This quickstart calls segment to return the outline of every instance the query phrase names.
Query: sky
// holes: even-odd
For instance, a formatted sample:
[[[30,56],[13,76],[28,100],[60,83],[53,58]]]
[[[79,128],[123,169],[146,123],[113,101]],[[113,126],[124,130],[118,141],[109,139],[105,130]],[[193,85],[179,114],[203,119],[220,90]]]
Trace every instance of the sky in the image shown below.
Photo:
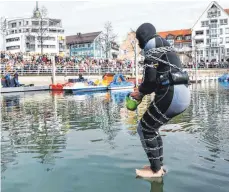
[[[38,1],[39,7],[45,6],[48,10],[48,16],[52,18],[57,18],[62,19],[62,23],[65,30],[65,35],[73,35],[80,32],[82,33],[99,31],[103,30],[105,22],[110,21],[114,29],[114,33],[118,35],[117,41],[120,43],[131,29],[136,30],[138,26],[145,22],[150,22],[156,27],[157,31],[163,31],[181,29],[191,28],[210,3],[211,1],[207,0],[189,1],[176,1],[168,0],[166,1],[162,0],[158,1],[140,0],[97,0],[90,0],[88,1]],[[36,1],[6,1],[0,0],[0,17],[14,18],[17,17],[30,17],[36,4]],[[229,0],[219,0],[218,3],[224,8],[229,8]],[[0,45],[2,45],[2,38],[0,41]]]

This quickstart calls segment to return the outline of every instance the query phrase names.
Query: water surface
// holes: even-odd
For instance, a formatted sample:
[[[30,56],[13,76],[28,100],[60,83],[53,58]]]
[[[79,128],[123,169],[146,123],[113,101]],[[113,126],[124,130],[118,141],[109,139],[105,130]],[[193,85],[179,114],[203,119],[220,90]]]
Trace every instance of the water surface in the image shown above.
[[[191,105],[182,115],[178,116],[161,128],[164,144],[164,162],[168,172],[161,184],[157,181],[151,182],[135,178],[135,168],[139,168],[148,163],[146,156],[141,146],[136,130],[137,120],[141,117],[150,101],[150,97],[145,98],[138,111],[130,112],[126,110],[124,102],[125,93],[119,92],[106,92],[82,95],[66,95],[59,93],[40,92],[12,94],[4,94],[1,99],[2,124],[1,129],[1,166],[2,192],[74,192],[102,191],[117,192],[123,191],[140,192],[150,191],[159,192],[191,192],[196,191],[213,192],[217,191],[228,192],[229,184],[229,90],[215,82],[190,86],[192,97]]]

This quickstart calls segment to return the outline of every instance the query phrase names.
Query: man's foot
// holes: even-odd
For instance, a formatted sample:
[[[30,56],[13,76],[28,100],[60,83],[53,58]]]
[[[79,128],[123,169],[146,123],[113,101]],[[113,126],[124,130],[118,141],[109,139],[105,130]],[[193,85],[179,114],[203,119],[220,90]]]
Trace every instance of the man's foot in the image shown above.
[[[151,170],[151,167],[149,165],[145,165],[144,167],[143,165],[143,169]],[[163,172],[163,176],[166,172],[166,171],[163,167],[162,165],[161,169]]]
[[[162,169],[157,172],[154,172],[150,169],[142,169],[140,170],[136,169],[136,173],[138,177],[139,176],[145,178],[158,177],[162,177],[163,175],[163,170]]]

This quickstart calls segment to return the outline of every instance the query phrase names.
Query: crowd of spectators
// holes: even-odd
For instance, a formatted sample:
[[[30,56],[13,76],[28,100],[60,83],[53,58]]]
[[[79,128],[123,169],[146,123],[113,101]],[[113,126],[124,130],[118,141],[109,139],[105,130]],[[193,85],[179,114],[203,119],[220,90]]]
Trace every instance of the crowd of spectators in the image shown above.
[[[1,74],[4,74],[6,72],[10,72],[12,73],[16,71],[20,73],[29,74],[33,74],[52,73],[52,59],[55,59],[56,73],[81,73],[85,72],[90,73],[97,73],[102,72],[100,73],[111,72],[127,72],[132,73],[132,66],[134,65],[134,61],[127,60],[109,59],[98,59],[78,57],[72,56],[73,57],[52,56],[47,54],[41,55],[41,54],[17,53],[13,53],[1,51],[1,59],[0,64],[1,62]],[[199,68],[228,68],[229,66],[228,62],[220,63],[202,63],[197,64]],[[186,68],[193,68],[197,67],[195,63],[190,62],[183,65]],[[142,70],[142,66],[143,65],[139,64],[139,72],[143,71]]]
[[[96,72],[100,70],[104,71],[107,70],[111,72],[126,70],[125,71],[131,70],[131,66],[133,65],[133,61],[129,61],[127,60],[123,61],[116,59],[96,59],[90,58],[74,57],[66,57],[56,56],[52,57],[51,55],[45,54],[44,55],[38,54],[33,54],[13,53],[1,51],[1,71],[12,71],[17,70],[20,74],[20,72],[29,73],[48,73],[52,71],[52,59],[55,59],[56,72],[62,73],[69,72],[88,72],[89,69]]]

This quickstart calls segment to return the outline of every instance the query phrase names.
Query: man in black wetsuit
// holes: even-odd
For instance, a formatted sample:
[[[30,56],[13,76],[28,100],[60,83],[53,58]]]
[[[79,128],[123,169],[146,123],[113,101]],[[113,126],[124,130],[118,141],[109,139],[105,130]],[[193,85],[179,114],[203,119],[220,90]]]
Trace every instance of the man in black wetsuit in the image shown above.
[[[180,114],[186,110],[190,103],[190,93],[188,87],[188,75],[182,70],[182,66],[180,60],[168,42],[157,34],[154,26],[149,23],[144,23],[136,30],[136,38],[138,39],[140,48],[144,50],[145,57],[144,64],[143,80],[137,91],[130,94],[135,99],[141,101],[144,96],[148,94],[155,93],[155,97],[141,119],[137,129],[144,149],[150,162],[150,166],[146,166],[140,170],[136,170],[136,174],[143,177],[160,177],[164,174],[163,165],[163,146],[162,139],[159,133],[159,128],[166,123],[172,118]]]

